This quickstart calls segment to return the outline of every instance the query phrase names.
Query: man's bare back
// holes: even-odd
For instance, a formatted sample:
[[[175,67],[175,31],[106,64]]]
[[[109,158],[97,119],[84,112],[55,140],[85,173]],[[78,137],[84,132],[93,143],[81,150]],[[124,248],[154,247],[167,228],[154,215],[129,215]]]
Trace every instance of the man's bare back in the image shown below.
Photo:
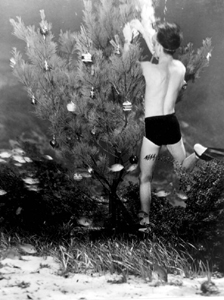
[[[185,69],[184,65],[180,61],[174,60],[171,56],[170,61],[166,62],[162,62],[158,64],[154,64],[150,62],[141,62],[142,69],[146,84],[145,93],[145,117],[160,115],[164,115],[174,113],[175,109],[175,104],[178,94],[184,83]]]

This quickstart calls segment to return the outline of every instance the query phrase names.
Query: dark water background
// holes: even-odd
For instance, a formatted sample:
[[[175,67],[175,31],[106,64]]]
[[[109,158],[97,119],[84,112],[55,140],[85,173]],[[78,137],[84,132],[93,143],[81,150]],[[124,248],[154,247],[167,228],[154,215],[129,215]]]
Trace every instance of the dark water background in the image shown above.
[[[195,47],[200,47],[204,38],[211,37],[214,49],[212,55],[209,66],[195,83],[189,85],[183,102],[177,105],[177,114],[180,119],[188,123],[190,126],[182,130],[186,138],[186,147],[190,150],[195,142],[199,142],[209,146],[218,147],[224,147],[224,123],[223,119],[224,111],[224,85],[223,81],[224,61],[223,55],[224,45],[224,0],[167,0],[167,7],[166,20],[177,22],[182,28],[184,35],[184,44],[192,41]],[[0,149],[9,148],[9,140],[20,138],[25,135],[28,137],[34,136],[43,142],[43,147],[49,148],[49,138],[47,131],[48,123],[36,118],[33,112],[33,108],[22,86],[12,74],[9,64],[12,48],[15,47],[19,50],[23,51],[25,43],[17,39],[12,33],[12,27],[8,20],[11,18],[16,19],[16,16],[21,16],[25,24],[38,26],[40,19],[39,9],[44,9],[47,20],[53,24],[53,31],[56,40],[61,29],[64,30],[78,31],[82,18],[82,12],[83,4],[81,0],[0,0]],[[163,19],[163,13],[165,0],[160,0],[160,4],[157,11]]]

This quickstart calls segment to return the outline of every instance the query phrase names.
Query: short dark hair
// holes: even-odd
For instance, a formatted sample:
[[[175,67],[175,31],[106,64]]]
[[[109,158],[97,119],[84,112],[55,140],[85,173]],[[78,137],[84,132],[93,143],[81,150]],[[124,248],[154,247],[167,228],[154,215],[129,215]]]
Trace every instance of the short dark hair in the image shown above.
[[[162,46],[164,50],[164,53],[168,54],[173,55],[180,46],[183,38],[183,35],[180,29],[179,25],[175,24],[177,23],[171,23],[165,22],[157,25],[157,40]]]

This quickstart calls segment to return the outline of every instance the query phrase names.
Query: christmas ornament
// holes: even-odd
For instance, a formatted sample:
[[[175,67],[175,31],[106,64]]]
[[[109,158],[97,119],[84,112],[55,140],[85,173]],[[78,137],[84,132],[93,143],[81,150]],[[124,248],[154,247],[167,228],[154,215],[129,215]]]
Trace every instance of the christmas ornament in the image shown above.
[[[82,59],[82,63],[83,62],[86,64],[92,64],[93,63],[92,56],[90,53],[85,53],[87,54],[82,54],[81,59]]]
[[[119,44],[115,49],[114,53],[117,55],[120,55],[121,53]]]
[[[115,172],[119,172],[125,167],[123,165],[119,164],[113,164],[112,166],[108,168],[110,171]]]
[[[53,68],[49,66],[47,61],[45,59],[44,64],[44,71],[49,71]]]
[[[44,25],[40,27],[40,32],[44,39],[46,39],[46,37],[49,33],[49,31],[46,25]]]
[[[15,67],[16,63],[15,59],[12,57],[10,60],[10,67],[13,68]]]
[[[70,101],[67,105],[67,110],[71,112],[74,112],[76,110],[76,106],[74,102]]]
[[[95,99],[95,91],[94,87],[91,88],[90,97],[91,99]]]
[[[91,131],[91,134],[94,135],[96,134],[96,129],[94,127]]]
[[[120,47],[120,46],[116,44],[112,39],[110,42],[113,46],[114,48],[114,52],[116,55],[120,55],[121,54]]]
[[[136,155],[132,155],[129,159],[129,162],[132,164],[136,164],[138,161],[138,159]]]
[[[50,145],[54,148],[58,148],[59,146],[58,141],[57,143],[56,138],[54,134],[51,141],[50,140]]]
[[[121,54],[120,47],[120,40],[118,35],[113,36],[115,37],[115,42],[114,40],[110,40],[110,44],[114,47],[114,52],[116,55],[120,55]]]
[[[123,111],[126,112],[133,110],[132,109],[132,103],[128,101],[124,101],[126,102],[123,102]]]
[[[93,173],[93,168],[89,167],[88,170],[89,173]]]
[[[83,179],[82,175],[81,175],[77,173],[75,173],[73,177],[73,179],[77,181],[81,181]]]
[[[211,52],[208,52],[207,56],[206,57],[207,60],[209,61],[212,55],[211,56]]]
[[[32,105],[36,105],[37,103],[36,99],[34,95],[32,95],[31,102]]]

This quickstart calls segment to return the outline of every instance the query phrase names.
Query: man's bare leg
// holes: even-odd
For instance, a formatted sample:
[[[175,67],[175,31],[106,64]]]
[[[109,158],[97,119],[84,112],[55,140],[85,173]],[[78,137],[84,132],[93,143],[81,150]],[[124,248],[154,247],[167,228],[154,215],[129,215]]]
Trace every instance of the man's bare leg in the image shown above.
[[[170,145],[167,145],[167,148],[173,157],[174,159],[174,161],[178,162],[185,170],[190,171],[194,168],[195,164],[198,160],[197,154],[193,153],[187,157],[186,156],[186,151],[183,142],[182,138],[178,143]]]
[[[216,158],[217,159],[224,159],[224,149],[211,148],[207,148],[200,144],[195,144],[194,147],[194,153],[193,153],[187,157],[186,158],[186,153],[182,139],[177,143],[172,145],[168,145],[167,147],[174,159],[175,160],[181,164],[183,168],[187,171],[191,171],[194,167],[198,159],[209,161]]]
[[[156,145],[150,141],[145,137],[143,137],[142,145],[141,149],[140,158],[140,173],[139,177],[140,185],[140,197],[141,211],[145,212],[148,216],[143,217],[142,222],[148,224],[149,222],[149,215],[151,200],[151,184],[153,173],[154,168],[156,161],[157,156],[159,152],[160,147]],[[145,158],[148,156],[148,159]]]
[[[153,173],[156,161],[160,148],[160,146],[156,145],[149,140],[145,137],[143,137],[142,145],[140,155],[140,173],[139,177],[140,185],[140,197],[141,211],[147,214],[142,219],[142,225],[149,223],[149,216],[151,201],[151,185]],[[186,158],[186,152],[182,138],[178,143],[166,146],[173,157],[175,162],[178,162],[185,170],[190,171],[194,168],[195,164],[199,160],[197,153],[193,153]],[[197,151],[201,154],[204,150],[198,146]]]

